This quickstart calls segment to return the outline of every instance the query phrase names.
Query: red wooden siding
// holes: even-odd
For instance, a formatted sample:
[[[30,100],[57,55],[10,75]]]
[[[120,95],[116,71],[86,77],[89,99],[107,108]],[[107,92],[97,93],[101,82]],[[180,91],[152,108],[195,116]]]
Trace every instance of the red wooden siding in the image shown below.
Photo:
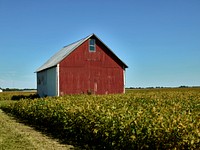
[[[60,95],[67,94],[74,94],[91,92],[97,94],[123,93],[124,89],[124,83],[123,66],[120,62],[101,42],[96,39],[96,52],[89,52],[89,44],[88,40],[86,41],[75,50],[68,56],[60,62],[59,69],[59,76],[60,84],[59,82],[60,90]]]

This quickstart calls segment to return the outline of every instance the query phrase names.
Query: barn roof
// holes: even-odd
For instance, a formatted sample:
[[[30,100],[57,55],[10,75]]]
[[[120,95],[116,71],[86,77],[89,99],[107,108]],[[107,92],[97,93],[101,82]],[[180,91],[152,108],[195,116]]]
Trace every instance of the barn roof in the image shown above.
[[[60,50],[54,55],[45,63],[35,71],[38,72],[39,72],[46,69],[56,66],[58,64],[66,57],[78,47],[87,40],[93,36],[94,36],[106,46],[114,56],[119,59],[122,64],[123,64],[124,68],[128,68],[128,66],[114,54],[114,52],[105,44],[94,34],[92,34],[88,36],[87,37],[80,40],[69,45],[64,47]]]

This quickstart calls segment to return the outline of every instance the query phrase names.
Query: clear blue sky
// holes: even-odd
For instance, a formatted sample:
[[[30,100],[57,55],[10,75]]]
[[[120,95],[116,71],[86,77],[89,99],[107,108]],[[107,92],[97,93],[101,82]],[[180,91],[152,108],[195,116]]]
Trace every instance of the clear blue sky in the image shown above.
[[[103,0],[99,1],[95,0],[22,0],[0,0],[0,87],[5,88],[36,88],[36,74],[33,72],[62,47],[94,33],[115,52],[117,56],[125,62],[129,67],[126,72],[126,87],[170,86],[178,86],[182,85],[195,86],[200,85],[200,0],[134,0]]]

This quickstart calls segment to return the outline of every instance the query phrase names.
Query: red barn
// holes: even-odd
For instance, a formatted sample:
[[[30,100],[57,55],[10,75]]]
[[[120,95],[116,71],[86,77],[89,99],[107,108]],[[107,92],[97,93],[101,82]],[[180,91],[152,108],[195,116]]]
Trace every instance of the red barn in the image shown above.
[[[37,88],[39,96],[58,96],[66,94],[79,94],[83,93],[102,94],[120,93],[124,93],[125,75],[125,70],[128,66],[117,57],[109,47],[105,44],[94,34],[93,34],[76,42],[64,47],[53,56],[44,64],[36,70],[37,76]]]

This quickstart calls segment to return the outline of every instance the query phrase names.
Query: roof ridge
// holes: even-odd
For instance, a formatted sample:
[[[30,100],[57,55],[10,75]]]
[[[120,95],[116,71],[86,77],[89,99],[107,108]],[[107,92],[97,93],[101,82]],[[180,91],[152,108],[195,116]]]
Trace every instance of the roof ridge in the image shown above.
[[[98,39],[101,43],[103,43],[112,54],[113,55],[123,64],[125,68],[128,68],[128,66],[118,57],[116,55],[100,38],[93,33],[91,34],[86,37],[79,40],[68,45],[63,47],[63,48],[58,51],[49,59],[41,66],[34,72],[39,72],[46,69],[56,66],[58,64],[66,57],[78,47],[84,42],[93,36]]]
[[[68,45],[63,47],[63,48],[58,51],[52,56],[40,67],[35,71],[38,72],[39,72],[43,70],[47,69],[56,65],[61,61],[73,51],[85,41],[89,38],[95,34],[92,34],[88,36],[79,40]],[[72,46],[74,47],[71,47]]]
[[[86,39],[92,35],[92,34],[84,38],[81,38],[81,39],[74,42],[63,47],[64,48],[76,43],[82,40]]]

